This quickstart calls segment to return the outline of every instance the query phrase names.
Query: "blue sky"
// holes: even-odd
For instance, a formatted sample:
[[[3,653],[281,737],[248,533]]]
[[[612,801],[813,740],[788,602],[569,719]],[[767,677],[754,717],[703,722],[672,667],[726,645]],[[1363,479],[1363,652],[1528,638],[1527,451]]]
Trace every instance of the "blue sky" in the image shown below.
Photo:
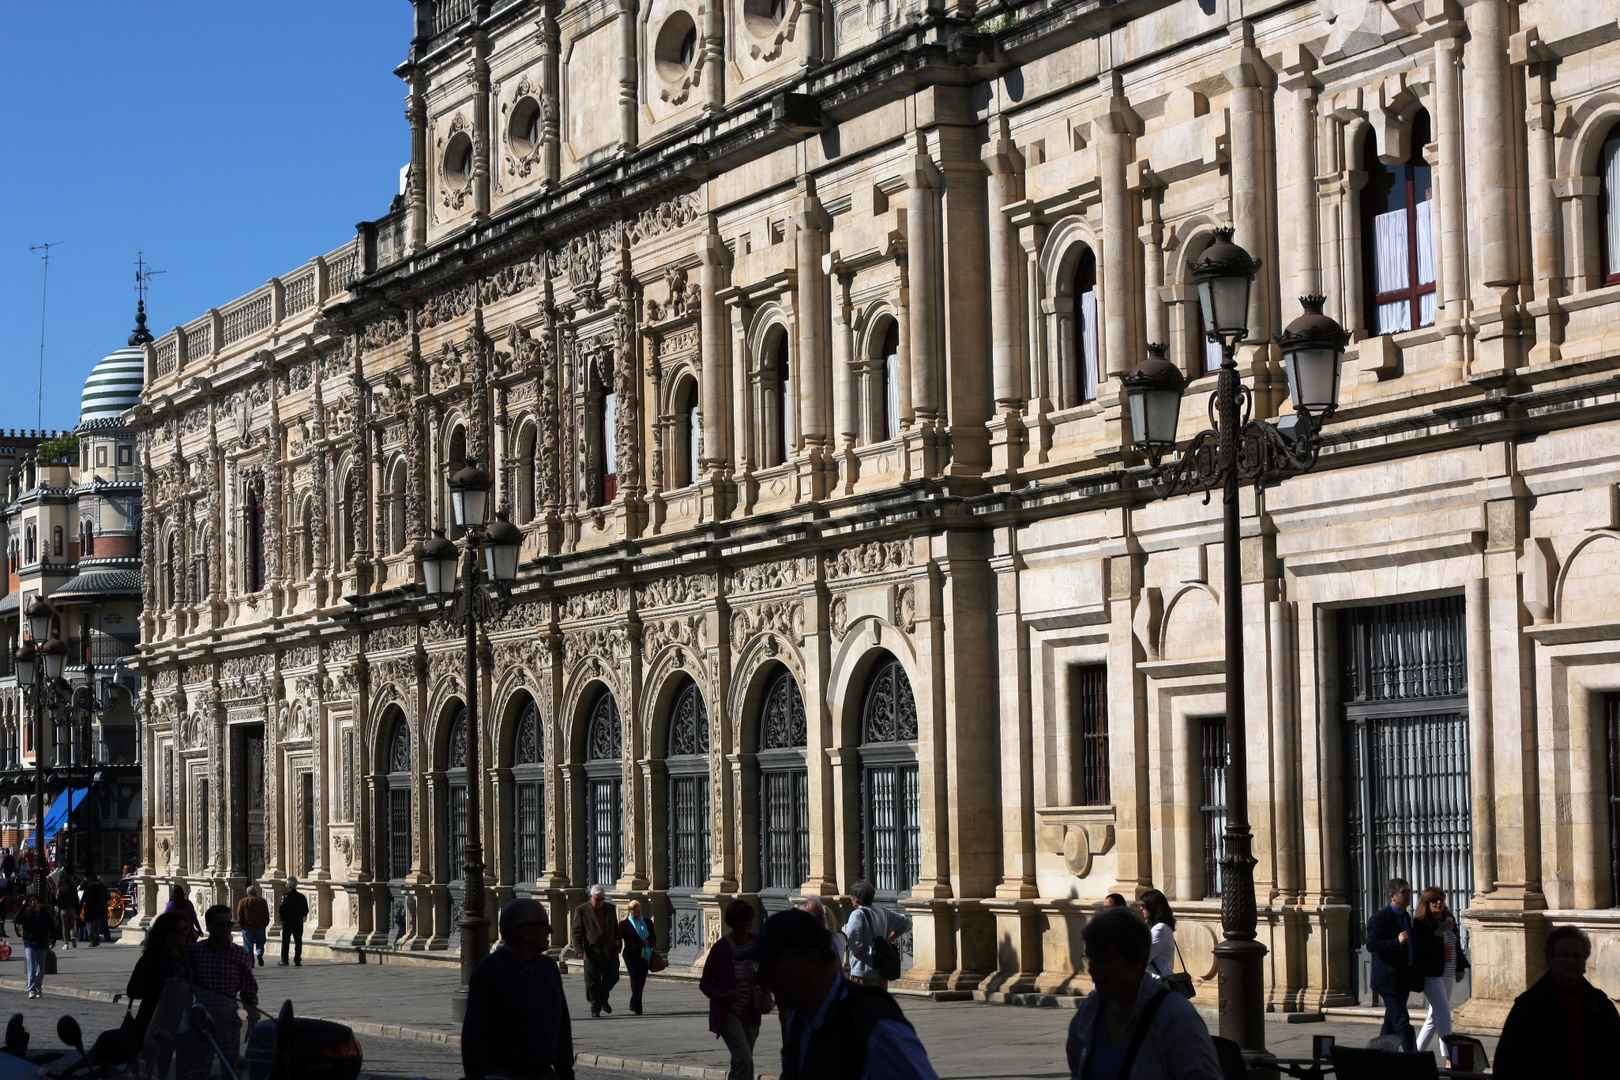
[[[149,325],[160,335],[351,239],[355,223],[384,215],[409,151],[403,83],[391,73],[407,54],[412,18],[407,0],[196,0],[52,0],[48,3],[0,0],[0,39],[11,43],[0,74],[0,320],[0,429],[35,428],[41,321],[41,262],[30,243],[64,241],[52,254],[45,332],[43,424],[52,429],[74,425],[84,378],[99,359],[124,343],[133,325],[136,250],[159,270],[148,297]]]

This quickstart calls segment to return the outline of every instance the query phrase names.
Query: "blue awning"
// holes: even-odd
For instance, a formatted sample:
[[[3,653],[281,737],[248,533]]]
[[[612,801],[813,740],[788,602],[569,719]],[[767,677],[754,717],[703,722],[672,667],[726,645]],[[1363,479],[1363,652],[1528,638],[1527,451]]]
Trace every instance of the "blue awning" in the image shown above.
[[[60,793],[54,798],[45,815],[45,842],[50,843],[71,813],[84,799],[88,793],[88,787],[70,789],[67,799]],[[23,846],[32,847],[35,843],[34,835],[31,833]]]

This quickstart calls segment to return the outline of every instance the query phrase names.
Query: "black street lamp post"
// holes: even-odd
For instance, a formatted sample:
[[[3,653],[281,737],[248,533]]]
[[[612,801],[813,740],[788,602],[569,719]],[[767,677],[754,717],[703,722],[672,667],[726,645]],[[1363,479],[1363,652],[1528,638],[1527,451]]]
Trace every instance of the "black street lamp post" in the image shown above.
[[[522,540],[520,530],[503,519],[486,526],[491,478],[471,460],[448,478],[456,525],[465,530],[466,542],[462,549],[440,534],[422,546],[421,561],[426,593],[440,600],[442,621],[464,629],[467,756],[467,817],[463,864],[462,914],[459,922],[461,971],[460,986],[452,996],[452,1019],[459,1022],[465,1015],[467,990],[474,968],[490,952],[490,922],[487,916],[480,817],[478,658],[477,630],[480,624],[497,621],[506,613]],[[462,588],[452,604],[447,602],[456,591],[457,563],[461,568]]]
[[[43,901],[49,902],[45,831],[45,754],[46,712],[54,714],[67,703],[61,679],[68,651],[66,644],[54,636],[45,640],[52,630],[56,612],[43,597],[37,596],[26,610],[30,637],[19,646],[15,654],[18,681],[28,695],[33,714],[35,787],[35,853],[33,881],[35,890]]]
[[[1226,817],[1221,890],[1223,940],[1215,946],[1218,973],[1220,1034],[1248,1050],[1264,1049],[1263,960],[1267,950],[1257,939],[1258,912],[1254,886],[1252,836],[1248,817],[1239,493],[1243,483],[1263,484],[1312,469],[1319,453],[1321,425],[1336,409],[1342,351],[1349,338],[1337,322],[1322,313],[1322,296],[1301,297],[1305,312],[1279,337],[1295,416],[1291,427],[1252,418],[1253,392],[1240,379],[1235,358],[1238,343],[1246,338],[1250,286],[1260,264],[1231,240],[1232,229],[1220,229],[1215,242],[1194,265],[1207,339],[1221,346],[1223,359],[1209,408],[1213,426],[1195,435],[1176,460],[1162,461],[1176,446],[1177,424],[1186,379],[1166,358],[1163,345],[1148,345],[1150,356],[1124,378],[1135,447],[1150,458],[1154,490],[1162,495],[1220,490],[1223,504],[1223,602],[1228,759],[1225,776]]]

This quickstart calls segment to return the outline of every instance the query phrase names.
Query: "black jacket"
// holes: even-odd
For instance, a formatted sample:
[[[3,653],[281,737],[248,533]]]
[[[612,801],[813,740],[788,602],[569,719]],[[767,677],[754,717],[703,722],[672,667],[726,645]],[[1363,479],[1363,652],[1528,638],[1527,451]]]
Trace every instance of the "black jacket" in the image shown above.
[[[42,908],[31,912],[26,911],[17,917],[16,922],[20,928],[24,946],[28,948],[49,948],[58,937],[58,927],[56,921],[48,911]]]
[[[1421,978],[1438,978],[1444,976],[1445,958],[1445,944],[1441,929],[1425,919],[1413,919],[1413,936],[1416,958],[1416,975]],[[1461,944],[1459,928],[1456,932],[1458,937],[1455,972],[1460,973],[1469,969],[1470,965]]]
[[[1398,940],[1403,928],[1395,910],[1386,904],[1370,917],[1367,924],[1365,945],[1371,954],[1371,988],[1378,994],[1411,992],[1422,988],[1422,979],[1412,961],[1416,950],[1414,932],[1412,950]]]
[[[309,910],[308,901],[301,892],[294,890],[284,894],[280,901],[279,908],[280,920],[285,924],[302,924],[308,916]]]
[[[110,894],[106,885],[98,879],[85,883],[80,901],[83,917],[90,922],[98,923],[108,918],[108,906],[110,899]]]
[[[1567,1019],[1557,1000],[1550,973],[1517,998],[1506,1020],[1496,1052],[1494,1076],[1502,1080],[1532,1080],[1575,1076],[1572,1040]],[[1582,1048],[1585,1080],[1620,1080],[1620,1014],[1606,995],[1583,980],[1581,1011]]]
[[[502,945],[478,963],[469,983],[461,1045],[463,1071],[472,1078],[504,1065],[519,1066],[525,1072],[542,1072],[549,1066],[564,1080],[574,1077],[570,1018],[557,964],[545,954],[538,957],[531,971],[513,949]]]
[[[183,966],[172,954],[165,952],[143,952],[132,973],[126,987],[126,993],[128,997],[141,1003],[135,1017],[136,1037],[143,1041],[159,1002],[164,988],[170,980],[182,976]]]

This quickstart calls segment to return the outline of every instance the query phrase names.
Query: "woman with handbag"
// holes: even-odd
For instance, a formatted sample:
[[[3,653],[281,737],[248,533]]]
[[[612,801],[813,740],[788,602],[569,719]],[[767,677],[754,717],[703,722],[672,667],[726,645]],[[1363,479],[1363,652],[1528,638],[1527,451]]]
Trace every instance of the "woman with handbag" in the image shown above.
[[[142,953],[127,983],[126,996],[141,1003],[138,1012],[130,1016],[127,1009],[123,1027],[134,1035],[138,1044],[143,1042],[165,986],[172,979],[185,977],[184,954],[191,940],[189,929],[181,913],[170,911],[159,915],[149,929],[142,946]]]
[[[1191,998],[1194,993],[1190,974],[1174,970],[1179,948],[1173,935],[1176,921],[1166,896],[1160,890],[1148,890],[1138,901],[1138,908],[1151,933],[1151,945],[1147,970],[1183,996]]]
[[[738,898],[727,905],[723,918],[731,932],[721,937],[710,949],[700,981],[700,989],[710,999],[709,1029],[725,1042],[732,1058],[727,1080],[754,1080],[752,1053],[763,1015],[773,1010],[771,994],[758,979],[756,961],[738,959],[737,953],[755,941],[758,935],[753,932],[755,917],[753,906]]]
[[[636,1015],[643,1015],[643,991],[649,970],[654,970],[653,965],[660,958],[656,951],[656,933],[650,921],[644,917],[640,900],[631,900],[627,907],[627,916],[619,923],[619,934],[624,959],[631,983],[631,1010]]]
[[[1457,923],[1447,905],[1444,891],[1435,886],[1421,892],[1412,922],[1412,942],[1417,972],[1423,977],[1423,991],[1431,1007],[1417,1037],[1416,1046],[1419,1051],[1427,1050],[1431,1040],[1437,1036],[1443,1041],[1452,1034],[1450,995],[1453,984],[1461,981],[1470,964],[1461,946]]]

